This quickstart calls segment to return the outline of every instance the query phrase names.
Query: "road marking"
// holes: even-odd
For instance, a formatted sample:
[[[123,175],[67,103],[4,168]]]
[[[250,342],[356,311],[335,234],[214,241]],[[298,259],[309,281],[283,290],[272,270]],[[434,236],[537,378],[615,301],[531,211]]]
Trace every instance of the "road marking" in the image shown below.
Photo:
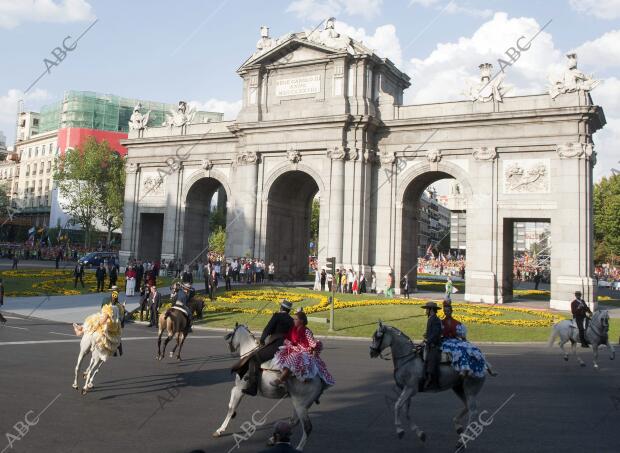
[[[42,344],[65,343],[69,343],[73,342],[76,343],[81,341],[80,337],[75,339],[59,340],[34,340],[22,341],[4,342],[0,342],[0,346],[17,345]],[[145,340],[150,340],[155,341],[157,337],[150,337],[126,337],[122,338],[122,341]],[[223,338],[219,336],[193,336],[187,338],[200,339],[212,339]]]
[[[72,336],[72,337],[76,335],[74,334],[61,333],[55,332],[48,332],[51,334],[61,335],[68,336]]]
[[[30,330],[27,328],[12,326],[6,326],[6,325],[3,327],[15,329],[26,330]]]

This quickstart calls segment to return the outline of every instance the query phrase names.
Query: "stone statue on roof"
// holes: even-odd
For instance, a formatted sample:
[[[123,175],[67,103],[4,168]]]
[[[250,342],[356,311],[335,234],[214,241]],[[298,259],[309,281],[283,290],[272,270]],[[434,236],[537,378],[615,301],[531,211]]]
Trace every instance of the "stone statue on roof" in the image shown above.
[[[596,87],[600,82],[600,80],[596,80],[590,75],[585,74],[577,69],[577,53],[569,53],[566,55],[567,59],[567,69],[558,77],[549,76],[550,85],[549,90],[552,100],[560,94],[574,92],[581,90],[589,91]]]
[[[129,123],[129,130],[136,130],[140,131],[146,129],[149,120],[150,110],[144,115],[139,111],[143,108],[140,102],[134,108]]]
[[[335,18],[330,17],[326,22],[323,30],[316,30],[312,32],[306,37],[308,41],[313,42],[328,47],[341,50],[347,50],[349,53],[356,54],[351,38],[343,34],[338,33],[335,29]]]

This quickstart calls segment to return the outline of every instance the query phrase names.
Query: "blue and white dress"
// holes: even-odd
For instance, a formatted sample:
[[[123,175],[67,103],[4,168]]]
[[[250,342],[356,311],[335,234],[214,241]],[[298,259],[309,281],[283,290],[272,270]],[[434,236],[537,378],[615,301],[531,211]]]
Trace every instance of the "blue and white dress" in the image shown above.
[[[466,328],[462,323],[456,326],[457,338],[447,338],[443,340],[441,348],[442,352],[450,353],[451,357],[452,367],[458,372],[463,375],[467,375],[481,378],[485,376],[486,368],[486,362],[483,354],[478,347],[467,341],[461,338],[466,338]]]

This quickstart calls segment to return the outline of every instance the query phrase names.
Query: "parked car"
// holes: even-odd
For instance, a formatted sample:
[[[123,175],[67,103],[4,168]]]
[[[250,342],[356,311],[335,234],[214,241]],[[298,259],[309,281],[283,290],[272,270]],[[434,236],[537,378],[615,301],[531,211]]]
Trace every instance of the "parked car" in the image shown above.
[[[609,288],[613,285],[608,281],[602,279],[598,281],[598,287],[602,287]]]
[[[91,252],[84,256],[77,261],[87,267],[96,267],[105,262],[106,260],[109,264],[113,260],[118,263],[118,255],[113,252]]]
[[[613,290],[620,291],[620,281],[616,281],[612,283],[611,287]]]

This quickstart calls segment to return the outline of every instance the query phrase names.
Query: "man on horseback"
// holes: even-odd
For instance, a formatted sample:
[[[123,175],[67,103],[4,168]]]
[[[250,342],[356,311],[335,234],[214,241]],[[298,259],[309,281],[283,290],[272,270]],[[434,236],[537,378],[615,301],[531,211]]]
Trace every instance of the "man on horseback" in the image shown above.
[[[292,308],[292,303],[284,299],[280,305],[280,311],[274,314],[263,331],[260,340],[260,347],[248,356],[247,360],[243,359],[233,367],[233,371],[238,373],[241,379],[248,372],[248,385],[246,389],[243,389],[243,393],[253,396],[257,394],[257,388],[261,364],[273,358],[275,354],[284,343],[285,336],[290,331],[294,324],[293,320],[289,313]]]
[[[424,390],[431,390],[439,388],[438,375],[439,377],[439,366],[441,358],[441,353],[442,323],[437,315],[438,307],[435,302],[429,301],[422,308],[426,309],[426,314],[428,318],[426,331],[424,335],[425,341],[426,362],[425,360],[426,380],[424,386]]]
[[[192,311],[189,307],[189,303],[193,294],[190,293],[194,290],[189,283],[181,283],[181,290],[177,292],[174,307],[183,311],[187,318],[187,325],[186,329],[187,333],[192,332],[191,323],[192,325]],[[165,318],[169,317],[170,311],[174,308],[169,308],[166,313]]]
[[[588,344],[585,337],[586,319],[588,314],[592,315],[592,313],[586,302],[581,298],[582,295],[580,291],[575,291],[575,299],[571,303],[571,311],[576,324],[579,331],[579,336],[581,343],[581,347],[587,348]]]

